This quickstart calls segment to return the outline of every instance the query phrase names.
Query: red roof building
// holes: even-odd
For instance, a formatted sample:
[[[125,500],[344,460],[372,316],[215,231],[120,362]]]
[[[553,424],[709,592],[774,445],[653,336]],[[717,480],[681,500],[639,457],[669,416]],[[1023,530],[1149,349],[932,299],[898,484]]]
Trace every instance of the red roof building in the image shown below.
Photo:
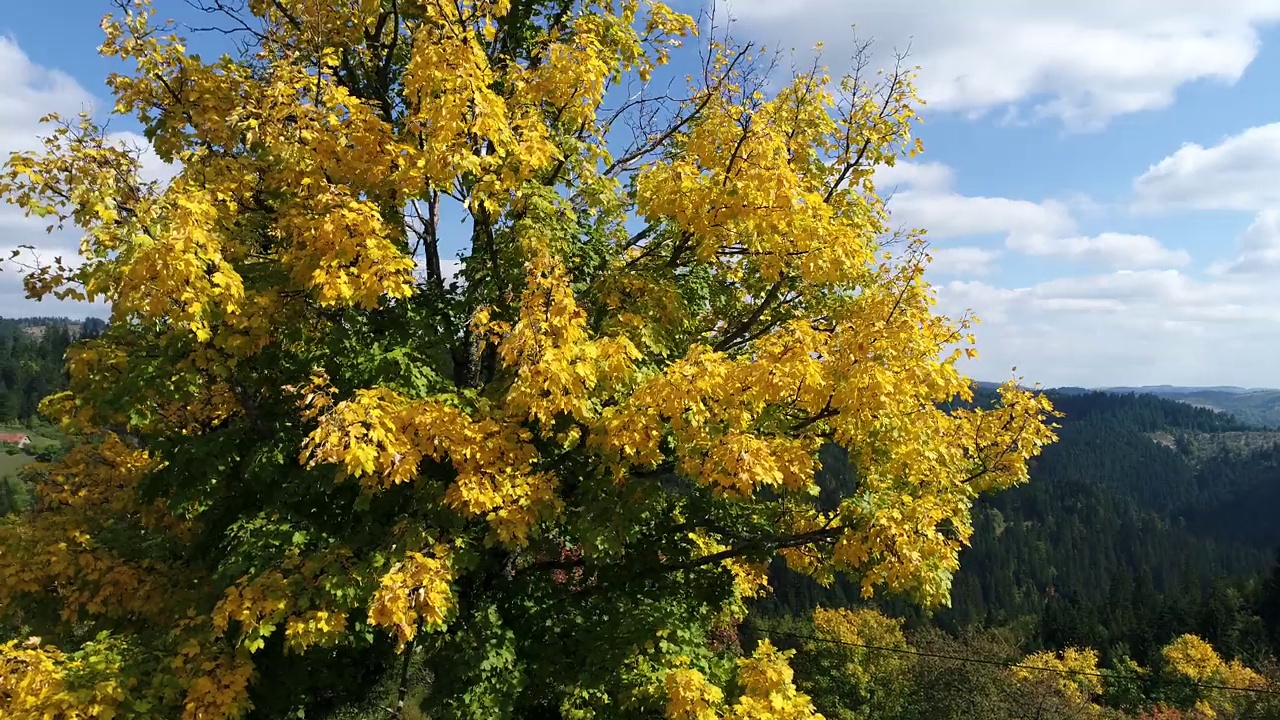
[[[30,440],[28,436],[23,434],[4,433],[0,433],[0,443],[14,444],[20,447],[25,447],[30,444]]]

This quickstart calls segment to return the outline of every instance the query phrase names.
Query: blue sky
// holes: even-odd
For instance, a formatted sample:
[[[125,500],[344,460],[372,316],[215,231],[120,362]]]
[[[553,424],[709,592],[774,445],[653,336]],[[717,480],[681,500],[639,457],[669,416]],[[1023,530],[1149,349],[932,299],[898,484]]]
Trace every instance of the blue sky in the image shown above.
[[[878,62],[888,63],[890,50],[910,45],[926,101],[923,157],[877,174],[883,188],[893,188],[894,223],[928,228],[936,258],[930,272],[942,310],[954,315],[971,308],[984,320],[978,331],[980,358],[965,368],[976,377],[998,380],[1016,374],[1048,385],[1221,384],[1280,387],[1280,95],[1280,0],[1235,0],[1222,10],[1200,0],[1086,0],[1073,4],[1023,0],[941,3],[931,0],[736,0],[729,5],[737,37],[804,51],[822,39],[834,73],[858,36],[875,39]],[[105,3],[98,0],[51,0],[41,3],[8,3],[0,22],[0,153],[31,146],[39,132],[34,120],[50,109],[73,113],[86,105],[105,108],[104,76],[114,67],[95,53]],[[0,315],[101,313],[85,308],[37,304],[21,299],[12,272],[0,277]],[[37,243],[53,252],[74,246],[74,238],[47,238],[0,209],[0,246]],[[182,0],[156,0],[160,12],[197,22]],[[125,133],[137,127],[118,119],[111,127]]]

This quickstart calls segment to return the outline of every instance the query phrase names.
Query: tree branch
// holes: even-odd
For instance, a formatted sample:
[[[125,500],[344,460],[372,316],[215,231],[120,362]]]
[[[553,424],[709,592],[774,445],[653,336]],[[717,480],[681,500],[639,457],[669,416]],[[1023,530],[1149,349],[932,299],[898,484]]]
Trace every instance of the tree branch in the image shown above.
[[[665,144],[671,138],[705,110],[720,87],[718,81],[715,87],[708,87],[694,109],[673,123],[663,132],[655,138],[617,159],[605,169],[603,176],[611,176],[620,169],[625,169],[631,163]],[[734,68],[747,54],[753,45],[747,43],[730,62],[721,77],[720,82],[727,78]]]
[[[784,275],[771,286],[750,316],[736,328],[721,339],[713,348],[717,351],[724,351],[728,349],[739,339],[749,333],[752,328],[780,297],[782,287],[789,278]]]

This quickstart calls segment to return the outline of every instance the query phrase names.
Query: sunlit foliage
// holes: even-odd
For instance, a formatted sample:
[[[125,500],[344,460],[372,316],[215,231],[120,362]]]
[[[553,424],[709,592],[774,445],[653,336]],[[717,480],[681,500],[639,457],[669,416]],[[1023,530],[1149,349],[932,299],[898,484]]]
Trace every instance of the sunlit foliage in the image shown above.
[[[1052,438],[1047,400],[1009,384],[994,409],[945,411],[943,403],[971,395],[954,362],[973,350],[968,321],[935,315],[921,238],[893,234],[871,170],[919,150],[911,132],[917,103],[907,71],[834,79],[818,64],[769,79],[767,53],[715,35],[716,28],[648,0],[247,0],[198,0],[244,48],[214,60],[197,55],[143,2],[125,2],[104,23],[103,55],[132,68],[110,79],[117,112],[138,118],[155,153],[178,171],[170,181],[142,180],[140,158],[88,118],[51,122],[43,150],[13,155],[0,175],[0,194],[26,212],[84,232],[78,257],[40,264],[25,276],[29,294],[110,302],[109,330],[69,353],[70,388],[43,405],[79,443],[63,462],[39,469],[37,511],[0,525],[0,615],[34,641],[0,646],[0,664],[23,669],[0,696],[5,717],[178,717],[200,720],[299,713],[333,695],[353,667],[400,672],[396,652],[432,669],[431,717],[504,717],[536,706],[574,717],[811,718],[812,704],[794,687],[785,655],[766,645],[736,661],[712,650],[706,636],[762,587],[764,563],[777,554],[818,579],[849,572],[869,595],[882,586],[935,603],[946,597],[976,495],[1024,481],[1027,460]],[[817,450],[827,442],[849,449],[858,489],[832,509],[817,503]],[[663,67],[676,51],[690,56],[687,79]],[[445,254],[462,247],[456,275]]]

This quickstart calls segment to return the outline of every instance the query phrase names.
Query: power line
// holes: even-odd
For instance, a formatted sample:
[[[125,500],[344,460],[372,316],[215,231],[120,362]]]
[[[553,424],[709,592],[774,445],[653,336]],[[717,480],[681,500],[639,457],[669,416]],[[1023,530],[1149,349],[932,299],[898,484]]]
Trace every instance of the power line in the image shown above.
[[[908,648],[897,648],[857,643],[835,639],[753,628],[753,630],[767,636],[786,637],[864,649],[969,663],[989,665],[1074,676],[1096,677],[1109,680],[1126,679],[1142,682],[1153,682],[1159,684],[1181,685],[1205,689],[1212,689],[1274,695],[1280,695],[1280,691],[1270,689],[1210,684],[1186,680],[1129,674],[1063,670],[1003,661],[927,652]]]

